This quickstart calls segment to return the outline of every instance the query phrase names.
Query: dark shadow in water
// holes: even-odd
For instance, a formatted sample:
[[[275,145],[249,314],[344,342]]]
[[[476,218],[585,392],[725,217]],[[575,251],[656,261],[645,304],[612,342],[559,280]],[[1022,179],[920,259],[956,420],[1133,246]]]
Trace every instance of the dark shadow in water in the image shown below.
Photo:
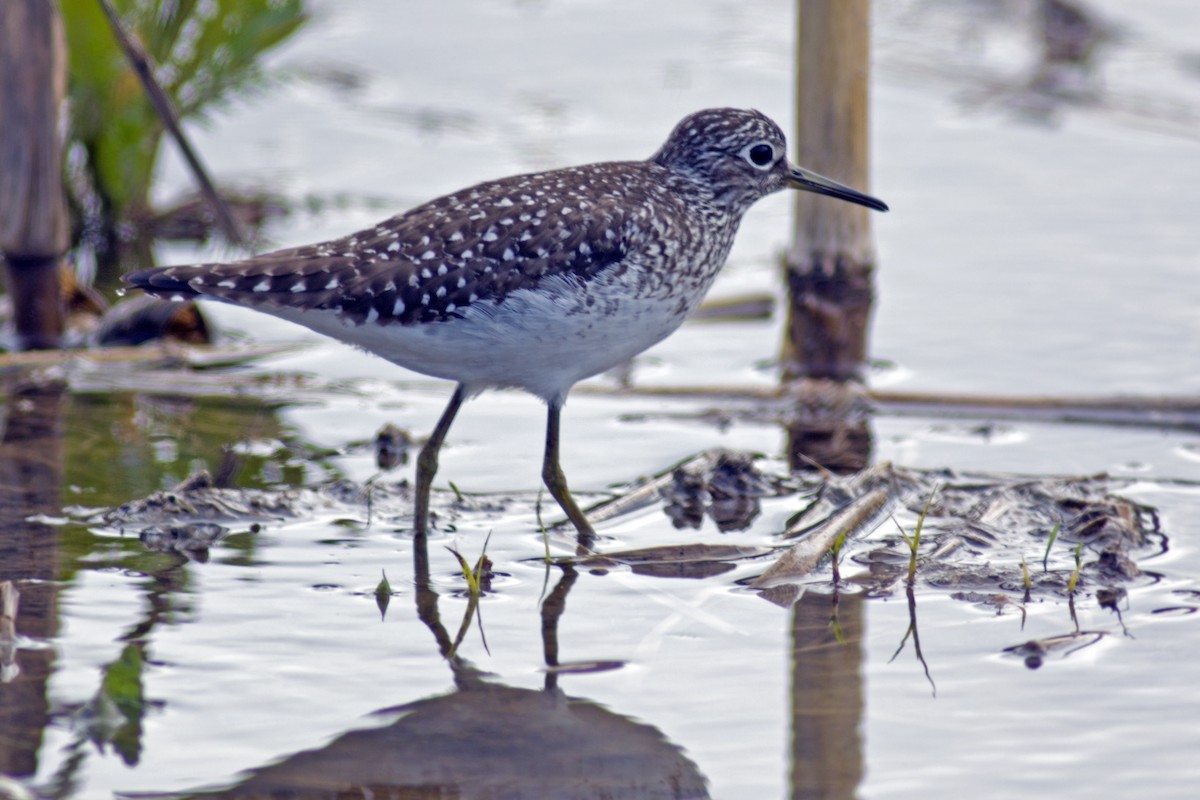
[[[63,411],[67,401],[63,385],[52,383],[17,383],[11,378],[2,389],[7,398],[0,415],[0,582],[11,581],[19,593],[16,634],[47,642],[57,633],[58,569],[59,549],[57,527],[29,520],[37,515],[59,515],[62,505],[60,494],[64,469]],[[54,661],[54,648],[16,649],[14,662],[5,671],[7,679],[0,681],[0,774],[16,777],[27,777],[35,774],[43,730],[50,720],[46,689]]]
[[[433,634],[439,653],[449,663],[456,690],[376,713],[399,717],[386,726],[347,732],[320,749],[298,753],[254,772],[233,787],[191,796],[211,798],[322,798],[339,797],[504,798],[508,800],[563,798],[637,798],[641,800],[707,798],[706,780],[695,765],[654,727],[630,719],[587,700],[569,697],[556,688],[552,669],[547,675],[547,689],[540,691],[511,687],[485,680],[482,673],[456,654],[458,638],[452,638],[440,619],[437,594],[430,581],[425,539],[421,537],[414,546],[417,615]],[[566,597],[577,576],[568,568],[547,598],[542,617],[544,653],[548,667],[557,665],[557,624],[565,608]],[[466,620],[474,614],[474,604],[468,604]]]

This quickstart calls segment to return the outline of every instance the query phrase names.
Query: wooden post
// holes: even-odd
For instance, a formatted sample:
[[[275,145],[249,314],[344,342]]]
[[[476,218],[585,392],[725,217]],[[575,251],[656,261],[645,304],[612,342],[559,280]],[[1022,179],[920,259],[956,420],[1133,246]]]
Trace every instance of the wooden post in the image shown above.
[[[837,472],[855,471],[870,462],[871,439],[861,378],[867,352],[867,333],[873,298],[874,250],[867,208],[810,193],[795,192],[793,238],[785,259],[788,302],[786,336],[781,352],[782,379],[797,399],[792,420],[787,426],[789,463],[797,470],[818,466]],[[797,0],[797,46],[795,162],[861,191],[868,191],[868,93],[870,54],[870,0]]]
[[[3,0],[0,4],[0,254],[6,263],[7,289],[11,300],[19,349],[57,348],[61,342],[65,316],[60,280],[60,263],[68,243],[68,220],[62,180],[62,148],[58,118],[66,90],[66,63],[65,37],[54,0]]]
[[[873,298],[872,274],[875,257],[867,208],[807,193],[796,192],[793,240],[786,257],[789,301],[787,335],[782,354],[785,381],[805,377],[844,380],[859,378],[866,357],[867,329]],[[796,163],[862,191],[868,191],[868,94],[870,51],[870,0],[797,0],[798,13],[795,150]]]

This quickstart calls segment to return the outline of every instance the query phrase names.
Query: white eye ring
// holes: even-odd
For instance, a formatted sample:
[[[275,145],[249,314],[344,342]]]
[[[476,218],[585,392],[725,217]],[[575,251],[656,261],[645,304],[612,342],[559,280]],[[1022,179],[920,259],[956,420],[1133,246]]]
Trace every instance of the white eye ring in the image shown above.
[[[774,146],[769,142],[762,140],[746,145],[740,153],[741,157],[757,169],[764,171],[770,170],[778,159]]]

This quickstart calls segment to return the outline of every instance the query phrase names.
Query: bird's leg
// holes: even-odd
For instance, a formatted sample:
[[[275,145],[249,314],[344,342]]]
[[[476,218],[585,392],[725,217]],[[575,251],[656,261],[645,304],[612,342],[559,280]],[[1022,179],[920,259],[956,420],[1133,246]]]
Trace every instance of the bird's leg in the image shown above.
[[[429,438],[421,449],[417,461],[414,509],[414,532],[419,537],[424,537],[428,530],[430,497],[432,483],[437,471],[439,452],[448,431],[465,398],[465,388],[459,384]]]
[[[559,439],[561,402],[550,401],[549,405],[545,451],[543,467],[543,480],[548,489],[579,533],[581,546],[589,547],[595,536],[595,532],[570,494],[559,460]]]

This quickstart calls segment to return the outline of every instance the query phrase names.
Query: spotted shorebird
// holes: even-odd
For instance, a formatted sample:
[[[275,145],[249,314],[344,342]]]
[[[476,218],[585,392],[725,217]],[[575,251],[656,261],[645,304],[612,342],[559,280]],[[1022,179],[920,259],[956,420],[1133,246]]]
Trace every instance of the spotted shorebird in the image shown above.
[[[132,272],[124,280],[154,295],[168,299],[207,298],[248,307],[294,322],[369,351],[410,370],[456,382],[457,387],[417,460],[414,523],[417,536],[428,530],[430,493],[443,441],[464,400],[490,388],[517,388],[541,398],[549,406],[542,474],[546,486],[582,536],[593,536],[592,527],[571,495],[559,463],[560,411],[573,384],[627,361],[672,333],[700,303],[727,257],[743,214],[760,198],[789,187],[887,211],[883,202],[788,162],[780,126],[758,111],[723,108],[699,111],[683,119],[648,160],[600,163],[491,180],[431,201],[346,237],[318,244],[280,250],[235,262],[180,266]]]

